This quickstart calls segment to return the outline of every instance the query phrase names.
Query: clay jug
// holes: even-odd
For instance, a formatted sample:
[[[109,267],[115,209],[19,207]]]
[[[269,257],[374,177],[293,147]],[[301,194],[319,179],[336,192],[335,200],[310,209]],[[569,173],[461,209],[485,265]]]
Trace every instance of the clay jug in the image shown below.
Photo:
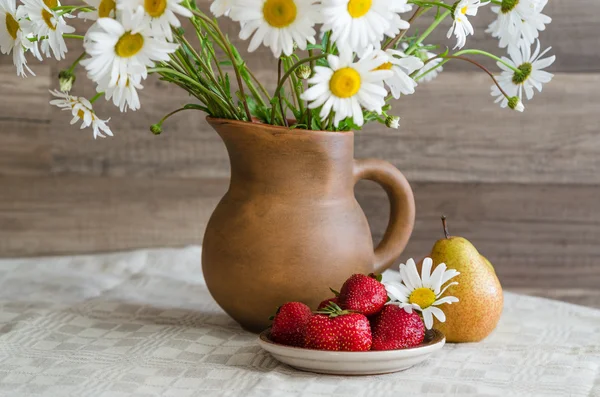
[[[263,124],[212,118],[208,121],[225,143],[231,164],[231,176],[229,189],[215,209],[208,223],[203,241],[202,268],[209,291],[220,306],[245,329],[258,333],[270,325],[269,318],[282,303],[301,300],[315,310],[320,301],[332,296],[328,286],[338,290],[349,276],[355,273],[381,272],[393,264],[407,243],[414,224],[415,208],[412,190],[402,173],[389,163],[377,159],[354,160],[354,134],[350,132],[332,132],[297,130]],[[382,241],[374,250],[368,222],[354,195],[354,186],[360,178],[375,181],[385,189],[391,204],[391,217]]]

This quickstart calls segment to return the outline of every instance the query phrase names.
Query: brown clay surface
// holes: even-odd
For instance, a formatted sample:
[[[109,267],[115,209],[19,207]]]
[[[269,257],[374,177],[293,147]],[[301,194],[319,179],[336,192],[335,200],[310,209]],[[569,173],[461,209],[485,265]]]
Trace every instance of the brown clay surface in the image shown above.
[[[383,270],[391,265],[405,247],[414,224],[414,201],[410,187],[400,172],[388,163],[378,160],[353,161],[353,133],[345,133],[293,130],[261,124],[208,118],[210,124],[224,140],[231,161],[231,181],[229,189],[216,208],[208,224],[203,243],[203,272],[210,292],[222,308],[245,328],[258,333],[269,325],[269,318],[278,306],[288,301],[302,301],[315,309],[319,302],[330,295],[329,287],[337,289],[353,273],[366,273]],[[390,197],[393,216],[382,242],[374,251],[367,219],[354,196],[354,184],[361,178],[371,179],[381,184]]]

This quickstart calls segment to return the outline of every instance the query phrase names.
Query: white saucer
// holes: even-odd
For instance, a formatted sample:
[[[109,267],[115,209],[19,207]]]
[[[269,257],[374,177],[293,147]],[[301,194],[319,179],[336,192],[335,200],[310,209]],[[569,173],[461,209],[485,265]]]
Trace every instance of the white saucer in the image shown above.
[[[270,330],[265,330],[259,335],[258,342],[260,346],[271,354],[278,360],[300,370],[325,374],[346,375],[371,375],[395,372],[407,369],[425,360],[433,353],[441,349],[445,343],[445,337],[439,330],[433,330],[434,334],[432,339],[415,347],[405,349],[384,351],[350,352],[340,352],[308,349],[288,346],[275,343],[269,339]]]

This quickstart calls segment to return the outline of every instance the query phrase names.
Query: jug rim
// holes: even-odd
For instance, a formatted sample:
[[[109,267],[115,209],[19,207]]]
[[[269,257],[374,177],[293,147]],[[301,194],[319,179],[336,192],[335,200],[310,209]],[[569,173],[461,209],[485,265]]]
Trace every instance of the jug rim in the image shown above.
[[[278,126],[264,123],[254,119],[252,122],[239,120],[220,118],[207,115],[206,120],[211,124],[213,123],[241,125],[245,126],[252,125],[259,125],[267,131],[271,133],[292,133],[299,130],[302,134],[313,135],[348,135],[353,136],[355,131],[331,131],[317,130],[295,129],[283,126]],[[290,122],[294,122],[296,120],[289,120]]]

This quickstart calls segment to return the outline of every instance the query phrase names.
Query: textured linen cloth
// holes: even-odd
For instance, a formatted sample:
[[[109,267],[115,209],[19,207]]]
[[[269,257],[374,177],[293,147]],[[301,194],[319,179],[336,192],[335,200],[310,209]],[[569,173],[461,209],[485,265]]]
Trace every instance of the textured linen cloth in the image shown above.
[[[106,255],[0,260],[0,395],[15,396],[203,396],[422,396],[600,396],[600,311],[555,301],[506,293],[504,313],[495,332],[482,343],[457,345],[449,344],[425,362],[406,371],[393,374],[363,377],[330,376],[301,372],[279,363],[257,345],[256,336],[243,330],[220,309],[208,293],[201,272],[199,246],[182,249],[148,250]]]

